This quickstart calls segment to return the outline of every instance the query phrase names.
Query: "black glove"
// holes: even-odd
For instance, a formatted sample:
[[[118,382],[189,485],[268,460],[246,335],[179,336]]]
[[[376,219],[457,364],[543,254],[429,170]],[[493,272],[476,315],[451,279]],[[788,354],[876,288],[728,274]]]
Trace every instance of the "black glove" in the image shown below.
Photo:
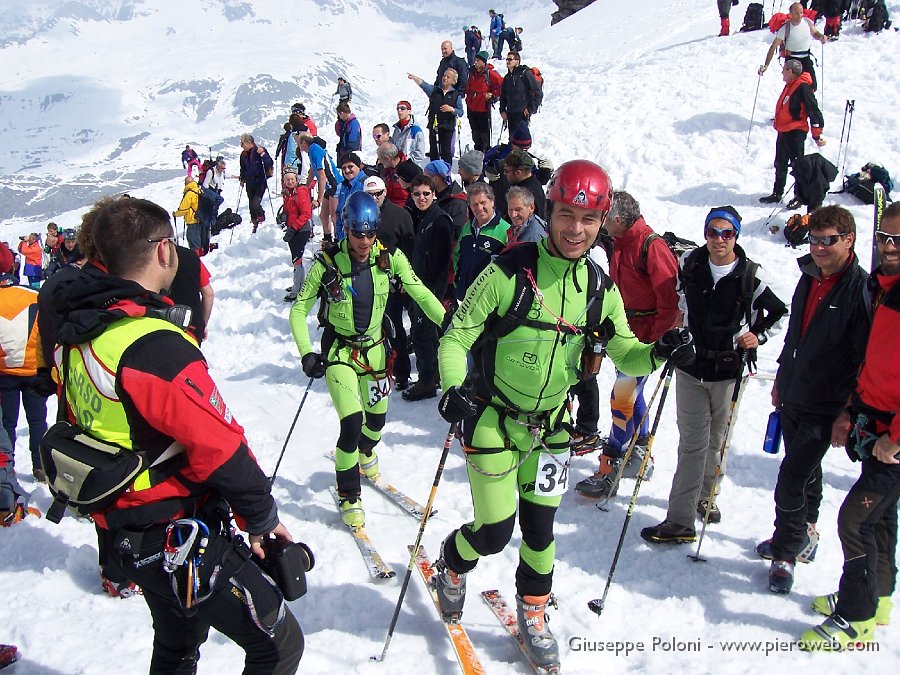
[[[696,352],[690,332],[686,329],[673,328],[669,330],[654,343],[653,350],[653,356],[660,360],[670,360],[676,367],[684,367],[692,365],[696,359]]]
[[[604,349],[608,343],[616,334],[616,329],[615,324],[611,318],[607,317],[602,321],[600,325],[590,331],[590,338],[595,342],[603,345]]]
[[[39,368],[35,376],[33,376],[29,385],[29,389],[36,397],[46,398],[57,393],[57,385],[52,379],[49,368]]]
[[[439,412],[444,420],[452,424],[460,422],[476,413],[476,406],[472,400],[473,392],[471,388],[464,387],[450,386],[443,395],[438,407]]]
[[[318,379],[324,376],[326,369],[326,364],[324,359],[321,354],[311,352],[302,357],[301,361],[303,371],[306,376],[314,379]]]

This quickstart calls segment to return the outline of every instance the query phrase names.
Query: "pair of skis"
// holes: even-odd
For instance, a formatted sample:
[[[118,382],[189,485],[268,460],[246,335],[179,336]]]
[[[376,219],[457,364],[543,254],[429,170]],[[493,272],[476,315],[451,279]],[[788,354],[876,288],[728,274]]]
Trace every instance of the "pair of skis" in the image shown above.
[[[497,590],[488,590],[481,593],[482,600],[486,603],[506,631],[516,642],[523,656],[536,675],[556,675],[560,672],[558,664],[550,668],[544,668],[536,664],[529,655],[523,638],[518,630],[516,615]],[[475,675],[485,673],[465,628],[459,623],[448,623],[441,619],[455,653],[459,665],[463,675]],[[437,593],[434,587],[434,578],[435,572],[423,546],[420,546],[416,554],[416,565],[440,617],[441,611]],[[413,546],[408,549],[412,555]]]
[[[365,565],[371,577],[376,580],[390,579],[395,577],[396,573],[384,560],[377,550],[363,527],[348,527],[361,554]],[[379,476],[375,478],[369,478],[360,470],[361,477],[371,486],[377,490],[408,515],[420,522],[425,512],[425,507]],[[336,505],[339,506],[339,496],[334,488],[329,488]],[[335,458],[334,450],[326,454],[333,462]],[[431,510],[433,515],[437,510]]]

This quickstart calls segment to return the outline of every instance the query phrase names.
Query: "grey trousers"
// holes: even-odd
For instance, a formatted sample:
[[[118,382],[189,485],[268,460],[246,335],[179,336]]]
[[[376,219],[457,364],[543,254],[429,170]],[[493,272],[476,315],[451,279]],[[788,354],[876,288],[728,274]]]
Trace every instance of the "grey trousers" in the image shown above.
[[[685,527],[693,527],[699,500],[708,498],[711,492],[724,436],[735,383],[734,379],[712,382],[699,380],[680,370],[676,370],[676,390],[677,424],[679,432],[678,459],[669,498],[667,520]],[[723,464],[719,479],[724,476],[725,468]]]

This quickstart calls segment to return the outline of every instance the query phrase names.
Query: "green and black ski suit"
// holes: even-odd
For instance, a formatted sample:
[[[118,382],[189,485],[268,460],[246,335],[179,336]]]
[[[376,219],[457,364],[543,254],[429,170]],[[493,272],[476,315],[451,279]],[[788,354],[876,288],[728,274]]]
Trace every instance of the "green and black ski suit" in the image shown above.
[[[521,244],[491,263],[470,287],[439,347],[439,360],[442,388],[461,385],[467,377],[467,353],[473,351],[478,412],[462,424],[475,519],[459,528],[444,546],[444,557],[450,569],[460,574],[472,570],[481,556],[502,552],[513,533],[517,502],[522,539],[515,586],[520,595],[543,596],[551,591],[555,551],[553,528],[555,513],[566,487],[569,455],[567,391],[581,376],[589,302],[602,302],[602,310],[589,312],[597,325],[609,316],[615,326],[615,336],[609,340],[607,351],[619,370],[631,376],[647,375],[656,368],[650,345],[639,342],[629,329],[620,292],[599,266],[589,275],[587,258],[572,261],[551,255],[546,240]],[[520,318],[508,333],[498,328],[516,298],[521,298],[523,279],[534,289],[529,310],[515,312]],[[588,288],[591,277],[596,282],[594,291]]]
[[[291,310],[290,319],[292,333],[302,358],[313,351],[306,319],[321,295],[326,305],[319,314],[325,325],[320,350],[327,363],[325,381],[340,420],[340,434],[336,443],[336,465],[338,493],[352,500],[360,494],[359,451],[370,457],[380,438],[388,405],[389,384],[384,343],[383,320],[392,278],[398,278],[409,296],[435,324],[440,325],[444,316],[444,307],[416,276],[404,254],[398,250],[388,254],[376,240],[368,261],[361,263],[351,260],[346,239],[341,242],[332,255],[318,255]],[[329,293],[325,287],[334,273],[338,276]],[[379,267],[379,256],[389,264]]]

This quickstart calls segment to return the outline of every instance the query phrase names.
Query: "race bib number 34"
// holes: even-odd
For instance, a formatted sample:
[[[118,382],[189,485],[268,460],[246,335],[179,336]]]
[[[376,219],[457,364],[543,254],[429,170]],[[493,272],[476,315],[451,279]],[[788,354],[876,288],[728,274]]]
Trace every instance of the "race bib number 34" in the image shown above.
[[[565,454],[557,455],[543,451],[538,460],[535,482],[535,495],[546,497],[561,496],[567,491],[568,465],[566,461],[559,459],[566,456]]]

